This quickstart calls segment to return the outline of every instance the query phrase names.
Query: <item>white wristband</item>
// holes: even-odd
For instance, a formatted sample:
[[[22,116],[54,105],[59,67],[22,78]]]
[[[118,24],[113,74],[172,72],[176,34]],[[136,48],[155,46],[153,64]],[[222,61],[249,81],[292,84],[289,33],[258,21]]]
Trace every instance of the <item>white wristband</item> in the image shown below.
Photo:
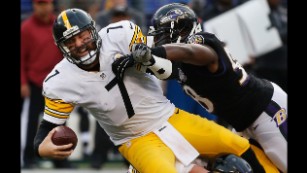
[[[155,63],[152,65],[147,67],[154,73],[154,74],[157,78],[163,80],[168,78],[172,73],[172,62],[170,60],[158,57],[159,56],[152,55],[155,60]]]

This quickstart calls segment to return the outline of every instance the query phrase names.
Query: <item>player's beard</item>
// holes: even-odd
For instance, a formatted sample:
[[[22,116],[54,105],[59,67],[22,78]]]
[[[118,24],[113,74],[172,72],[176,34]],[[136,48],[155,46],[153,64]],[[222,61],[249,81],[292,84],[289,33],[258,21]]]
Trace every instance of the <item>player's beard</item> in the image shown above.
[[[83,64],[78,64],[76,65],[82,69],[89,71],[99,71],[100,66],[99,63],[99,52],[98,52],[93,56],[96,56],[91,58],[92,60],[93,61],[89,64],[84,64],[82,63]]]
[[[89,65],[94,62],[97,57],[98,56],[95,56],[97,52],[93,50],[89,50],[88,52],[89,53],[84,56],[80,58],[81,62],[80,64],[85,65]]]

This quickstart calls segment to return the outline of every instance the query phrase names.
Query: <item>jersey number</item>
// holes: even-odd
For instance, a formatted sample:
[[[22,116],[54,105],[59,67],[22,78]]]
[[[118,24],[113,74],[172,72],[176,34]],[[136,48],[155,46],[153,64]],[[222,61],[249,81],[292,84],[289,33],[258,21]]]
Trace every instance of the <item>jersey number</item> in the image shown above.
[[[183,90],[196,101],[210,113],[212,113],[214,109],[213,103],[208,99],[200,96],[190,87],[187,85],[183,85]]]
[[[125,105],[128,116],[130,119],[134,114],[135,116],[134,110],[131,103],[127,90],[123,82],[124,81],[117,81],[117,80],[115,77],[107,86],[106,84],[106,88],[108,91],[116,85],[116,83],[118,84],[120,92],[123,98],[123,101]],[[55,70],[55,73],[49,76],[44,82],[46,82],[51,78],[59,74],[59,71],[57,70]],[[124,28],[121,26],[115,26],[117,27],[113,27],[107,28],[107,32],[109,32],[109,30],[113,29]]]
[[[117,81],[117,79],[115,78],[105,87],[108,91],[112,88],[117,84],[118,84],[120,92],[123,98],[123,99],[126,109],[129,119],[130,118],[135,114],[134,111],[134,110],[131,103],[128,93],[124,84],[123,81]],[[51,78],[59,74],[59,71],[57,70],[55,70],[55,73],[49,76],[44,82],[46,82]]]
[[[127,90],[123,82],[124,81],[119,81],[115,78],[108,84],[107,84],[105,88],[109,91],[111,89],[117,84],[118,84],[120,92],[122,96],[125,107],[129,118],[136,114],[135,113],[130,100]],[[120,26],[111,27],[107,28],[107,33],[109,33],[109,30],[114,29],[122,28],[124,27],[120,25]]]
[[[55,70],[55,73],[51,75],[47,78],[46,79],[44,82],[46,82],[51,78],[59,74],[59,71],[57,70]]]

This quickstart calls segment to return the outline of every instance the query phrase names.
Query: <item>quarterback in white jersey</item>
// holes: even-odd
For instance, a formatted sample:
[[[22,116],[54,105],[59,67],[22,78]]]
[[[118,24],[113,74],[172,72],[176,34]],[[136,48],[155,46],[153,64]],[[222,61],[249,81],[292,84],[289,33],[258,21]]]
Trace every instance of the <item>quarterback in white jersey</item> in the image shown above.
[[[111,24],[97,32],[92,19],[85,11],[78,9],[67,9],[60,13],[53,25],[53,36],[55,41],[65,58],[57,64],[43,82],[43,94],[45,98],[45,112],[34,141],[34,147],[37,155],[41,157],[61,159],[69,157],[73,151],[70,144],[58,146],[52,143],[51,138],[56,126],[64,124],[76,105],[84,107],[92,114],[109,136],[120,152],[137,170],[143,173],[158,173],[163,172],[176,173],[175,161],[179,160],[184,166],[188,166],[198,155],[215,156],[221,153],[231,153],[240,156],[252,164],[253,170],[258,173],[264,172],[262,165],[264,158],[258,161],[247,139],[243,138],[227,129],[211,121],[176,108],[163,94],[159,81],[152,75],[138,71],[134,68],[128,68],[122,81],[116,75],[116,62],[122,62],[126,65],[135,65],[127,61],[121,61],[130,54],[132,45],[136,43],[146,43],[146,38],[142,33],[139,27],[130,21],[123,21]],[[202,167],[203,172],[207,171]]]
[[[162,90],[154,76],[148,74],[144,75],[132,68],[126,71],[127,75],[122,84],[119,84],[112,70],[111,65],[118,56],[130,53],[128,46],[135,42],[146,41],[141,32],[139,27],[128,21],[120,21],[100,30],[99,35],[103,40],[101,45],[99,58],[100,68],[98,72],[88,72],[83,70],[71,63],[65,58],[59,63],[47,77],[43,85],[43,94],[46,98],[46,110],[44,114],[44,120],[58,124],[63,124],[73,109],[74,105],[79,105],[88,109],[95,117],[114,143],[116,145],[122,144],[132,138],[146,134],[156,128],[163,122],[167,120],[174,112],[175,107],[163,95]],[[65,109],[59,109],[63,103],[72,103],[70,104],[65,104]]]

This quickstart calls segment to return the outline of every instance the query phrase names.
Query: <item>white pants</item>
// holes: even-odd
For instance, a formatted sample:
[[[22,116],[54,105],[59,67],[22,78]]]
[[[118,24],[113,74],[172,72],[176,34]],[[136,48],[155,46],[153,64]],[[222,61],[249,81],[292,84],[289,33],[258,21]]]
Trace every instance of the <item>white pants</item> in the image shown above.
[[[274,92],[271,103],[268,107],[256,120],[250,127],[243,131],[243,134],[248,137],[255,139],[261,146],[266,154],[275,165],[283,172],[287,172],[287,112],[287,94],[276,84],[272,83],[274,87]]]

